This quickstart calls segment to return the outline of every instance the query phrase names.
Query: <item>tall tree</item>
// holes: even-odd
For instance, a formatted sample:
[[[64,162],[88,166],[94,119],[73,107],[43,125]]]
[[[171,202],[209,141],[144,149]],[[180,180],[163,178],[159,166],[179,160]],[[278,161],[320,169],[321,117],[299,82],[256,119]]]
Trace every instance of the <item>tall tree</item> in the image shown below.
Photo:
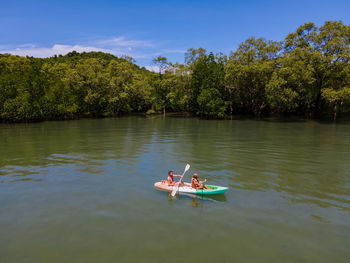
[[[266,41],[261,38],[255,39],[257,38],[252,37],[243,42],[235,52],[232,52],[226,67],[226,86],[229,96],[230,105],[235,105],[236,111],[251,114],[259,118],[267,105],[267,100],[265,92],[265,88],[270,79],[275,68],[277,59],[281,48],[281,44],[273,41]],[[231,115],[234,107],[231,106]]]
[[[285,44],[285,49],[286,55],[296,57],[309,67],[313,74],[312,75],[314,82],[312,86],[308,91],[310,95],[314,99],[311,104],[313,115],[320,115],[322,108],[322,97],[323,89],[327,88],[331,88],[336,90],[348,84],[344,82],[343,75],[349,65],[350,53],[350,27],[341,22],[331,21],[327,21],[324,25],[319,28],[312,23],[307,23],[299,27],[296,32],[290,34],[286,37]]]
[[[225,94],[224,77],[225,75],[223,62],[218,60],[211,52],[209,55],[202,54],[193,62],[192,69],[193,70],[191,84],[192,97],[191,104],[191,110],[198,115],[205,117],[216,117],[223,118],[225,114],[226,108],[225,100],[226,98]]]

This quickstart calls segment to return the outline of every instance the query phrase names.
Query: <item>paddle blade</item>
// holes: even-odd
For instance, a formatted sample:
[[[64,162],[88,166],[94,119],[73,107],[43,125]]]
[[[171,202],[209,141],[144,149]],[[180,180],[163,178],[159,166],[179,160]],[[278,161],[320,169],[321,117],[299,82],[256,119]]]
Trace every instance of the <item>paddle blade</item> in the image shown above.
[[[174,186],[172,191],[171,194],[173,198],[176,194],[178,190],[181,180],[182,182],[182,177],[177,184],[177,185]],[[187,164],[183,173],[182,175],[183,177],[185,173],[190,169],[190,165],[188,164]]]
[[[178,191],[178,185],[180,184],[175,184],[177,185],[173,186],[173,191],[172,189],[171,196],[174,197],[175,196],[177,191]]]

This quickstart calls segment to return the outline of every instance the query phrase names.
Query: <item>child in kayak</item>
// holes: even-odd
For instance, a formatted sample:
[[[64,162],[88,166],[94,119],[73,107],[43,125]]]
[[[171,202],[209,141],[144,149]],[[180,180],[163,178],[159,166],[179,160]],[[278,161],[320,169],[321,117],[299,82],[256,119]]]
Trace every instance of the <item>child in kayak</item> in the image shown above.
[[[204,181],[200,181],[198,178],[198,174],[196,173],[194,173],[192,178],[191,183],[192,188],[199,189],[207,189],[209,188],[202,183],[206,182],[206,178]]]
[[[167,179],[168,180],[163,180],[162,183],[167,183],[169,187],[170,186],[174,186],[175,184],[174,177],[184,177],[180,175],[175,175],[174,176],[173,171],[169,171],[168,174],[169,175]],[[180,183],[183,184],[183,182]]]

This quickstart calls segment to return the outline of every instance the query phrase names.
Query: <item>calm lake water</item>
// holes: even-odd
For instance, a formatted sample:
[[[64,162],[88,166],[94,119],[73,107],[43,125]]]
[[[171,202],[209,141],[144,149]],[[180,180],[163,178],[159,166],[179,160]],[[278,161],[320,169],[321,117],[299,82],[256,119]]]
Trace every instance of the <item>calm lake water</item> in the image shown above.
[[[50,122],[27,124],[0,124],[0,263],[45,262],[238,262],[349,262],[350,254],[350,123],[326,124],[311,121],[303,122],[281,122],[242,120],[224,121],[202,120],[191,118],[130,116],[117,119],[86,119],[74,121]],[[195,172],[210,183],[230,187],[225,196],[205,199],[182,196],[172,200],[167,193],[154,189],[154,182],[164,179],[170,169],[178,174],[182,173],[187,162],[192,165],[185,179]]]

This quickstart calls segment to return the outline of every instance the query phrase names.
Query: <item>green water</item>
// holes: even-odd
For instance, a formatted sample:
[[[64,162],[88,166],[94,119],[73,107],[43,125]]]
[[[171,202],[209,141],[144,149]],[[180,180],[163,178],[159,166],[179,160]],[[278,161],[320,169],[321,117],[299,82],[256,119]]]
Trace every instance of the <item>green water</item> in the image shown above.
[[[84,120],[25,124],[0,124],[0,263],[45,262],[268,262],[348,262],[350,255],[350,123],[326,124],[315,122],[277,122],[241,120],[227,121],[198,120],[190,118],[160,117],[148,118],[134,116],[115,119]],[[197,172],[202,179],[207,178],[209,184],[228,186],[229,190],[224,196],[205,199],[181,196],[174,200],[165,192],[156,190],[152,184],[166,177],[167,171],[171,169],[181,174],[187,162],[192,166],[187,175]]]

